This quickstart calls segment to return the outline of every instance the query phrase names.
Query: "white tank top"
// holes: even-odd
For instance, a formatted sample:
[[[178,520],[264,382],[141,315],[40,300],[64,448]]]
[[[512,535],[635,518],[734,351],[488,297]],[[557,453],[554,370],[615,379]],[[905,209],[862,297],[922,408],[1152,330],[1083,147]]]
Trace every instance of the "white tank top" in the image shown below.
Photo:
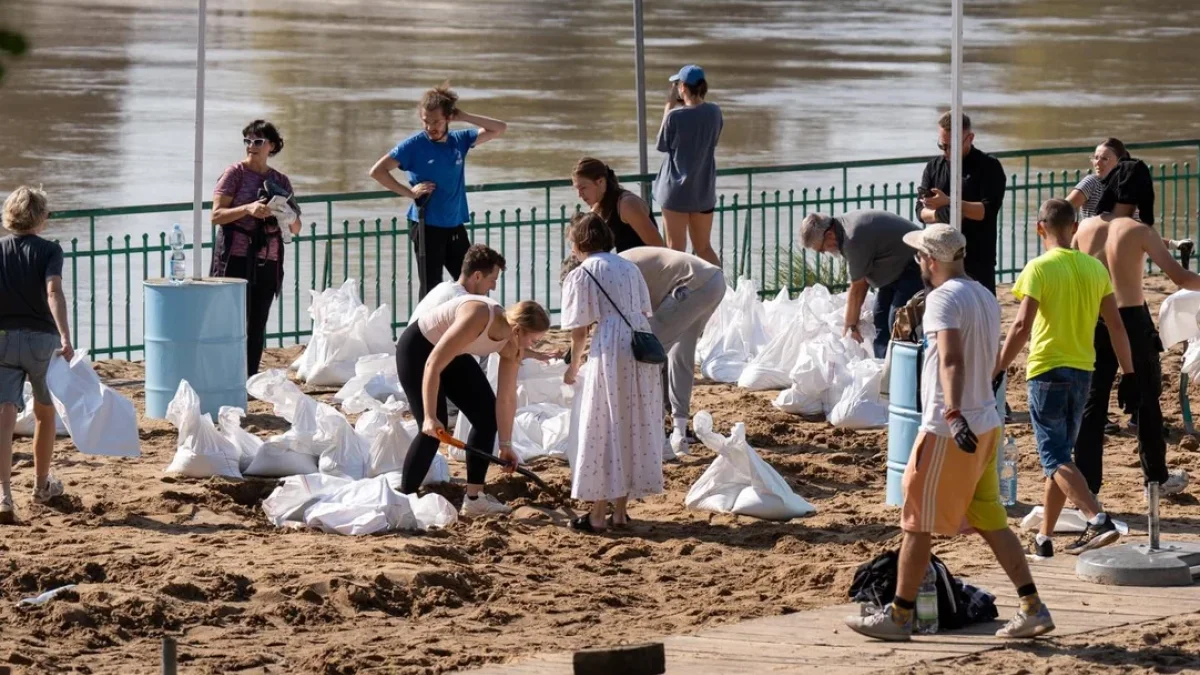
[[[455,297],[433,308],[418,319],[418,326],[421,332],[435,346],[453,324],[459,307],[468,302],[481,302],[489,308],[489,321],[479,336],[466,347],[465,352],[478,356],[485,356],[500,351],[508,340],[494,341],[489,338],[488,332],[495,317],[496,309],[502,307],[499,303],[486,296],[468,294]]]

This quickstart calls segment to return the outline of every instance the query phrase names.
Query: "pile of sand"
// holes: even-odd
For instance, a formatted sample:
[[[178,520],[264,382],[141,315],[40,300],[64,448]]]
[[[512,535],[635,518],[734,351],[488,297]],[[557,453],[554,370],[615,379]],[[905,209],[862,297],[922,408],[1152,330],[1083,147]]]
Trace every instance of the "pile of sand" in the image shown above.
[[[32,461],[29,440],[18,441],[14,482],[21,525],[0,530],[0,661],[31,672],[156,673],[160,635],[178,635],[181,666],[188,673],[328,673],[381,672],[429,675],[530,654],[696,630],[704,626],[842,603],[856,565],[897,545],[897,511],[883,505],[886,439],[883,431],[853,432],[801,421],[770,406],[774,392],[750,393],[727,385],[699,384],[693,410],[710,409],[720,431],[745,421],[750,440],[800,495],[817,505],[818,515],[782,524],[683,511],[683,496],[713,458],[707,450],[665,468],[667,492],[632,507],[633,530],[622,536],[589,536],[566,529],[563,509],[520,478],[498,478],[496,494],[519,508],[511,519],[461,521],[446,532],[357,538],[269,527],[259,506],[274,482],[174,479],[162,474],[174,451],[175,430],[163,421],[141,421],[143,459],[93,459],[61,443],[54,468],[69,491],[50,508],[31,505]],[[1155,651],[1149,666],[1174,667],[1175,655],[1198,634],[1196,621],[1114,631],[1100,647],[1083,650],[1081,639],[1050,640],[1035,647],[1018,646],[932,670],[959,673],[1092,671],[1105,663],[1115,670],[1139,664],[1134,647]],[[1143,532],[1145,521],[1135,440],[1129,434],[1110,439],[1103,500],[1111,513]],[[1200,455],[1192,438],[1181,444],[1177,391],[1178,353],[1164,355],[1166,419],[1173,425],[1169,461],[1200,478]],[[1014,524],[1040,499],[1040,470],[1028,424],[1012,426],[1022,451],[1020,501],[1009,513]],[[936,542],[935,551],[960,575],[995,566],[980,540],[960,538]],[[1164,533],[1200,533],[1200,501],[1189,493],[1164,502]],[[96,369],[142,409],[140,364],[102,361]],[[262,403],[252,403],[245,425],[265,437],[288,427]],[[16,601],[70,583],[79,588],[42,607],[17,610]],[[544,458],[532,466],[559,491],[569,487],[566,465]],[[1018,377],[1009,390],[1019,421],[1025,419],[1024,383]],[[285,365],[298,351],[272,351],[268,367]],[[437,488],[456,504],[462,499],[461,483]],[[1156,630],[1176,637],[1146,638]]]

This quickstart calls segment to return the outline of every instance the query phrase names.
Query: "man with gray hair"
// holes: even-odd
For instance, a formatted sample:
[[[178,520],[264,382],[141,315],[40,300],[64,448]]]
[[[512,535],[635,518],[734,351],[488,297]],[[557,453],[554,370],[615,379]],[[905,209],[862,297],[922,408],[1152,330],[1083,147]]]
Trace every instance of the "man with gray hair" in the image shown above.
[[[835,218],[817,212],[807,215],[801,225],[801,243],[810,250],[842,256],[846,262],[850,283],[844,322],[844,333],[861,343],[863,339],[857,328],[858,320],[869,287],[875,288],[874,321],[876,333],[872,349],[876,358],[884,358],[896,312],[923,288],[919,267],[914,258],[916,251],[904,242],[905,235],[919,229],[917,225],[898,215],[880,210],[851,211]]]

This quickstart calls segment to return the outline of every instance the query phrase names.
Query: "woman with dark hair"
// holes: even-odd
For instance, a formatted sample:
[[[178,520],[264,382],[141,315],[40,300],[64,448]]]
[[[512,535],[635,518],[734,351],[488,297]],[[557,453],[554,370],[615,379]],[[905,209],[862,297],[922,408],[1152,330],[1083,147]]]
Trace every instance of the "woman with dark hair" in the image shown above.
[[[577,394],[579,415],[572,420],[574,445],[567,453],[575,458],[572,465],[572,498],[592,502],[590,513],[570,521],[573,529],[595,533],[610,527],[622,528],[628,525],[627,501],[663,491],[662,456],[662,386],[660,366],[636,361],[631,346],[634,331],[650,331],[651,302],[647,286],[637,265],[611,253],[614,235],[597,213],[581,213],[574,216],[566,232],[573,256],[582,262],[563,279],[561,328],[571,331],[573,358],[564,377],[565,384],[575,384],[588,335],[595,326],[587,359],[595,362]],[[605,522],[610,501],[613,507],[612,519]]]
[[[465,112],[458,108],[459,96],[445,83],[424,93],[417,109],[424,129],[406,138],[372,167],[370,176],[388,190],[414,201],[406,212],[414,251],[420,254],[420,236],[425,235],[425,257],[419,275],[419,299],[443,280],[443,267],[454,277],[458,277],[470,242],[465,225],[470,219],[465,182],[465,157],[470,150],[502,135],[507,129],[506,122]],[[407,171],[410,187],[401,184],[390,172],[397,169]],[[425,232],[419,232],[418,202],[424,210]],[[461,122],[475,127],[450,131],[450,122]]]
[[[265,332],[272,302],[281,293],[284,270],[284,242],[282,228],[286,227],[293,234],[299,234],[301,227],[298,206],[293,198],[292,186],[287,176],[268,165],[268,159],[277,155],[284,148],[284,140],[274,125],[264,120],[254,120],[241,131],[247,156],[225,170],[214,189],[211,222],[221,228],[215,241],[210,276],[247,279],[247,376],[257,374],[265,344]],[[274,196],[286,196],[292,211],[291,222],[281,223],[267,203]]]
[[[654,198],[661,207],[666,227],[667,246],[684,252],[690,236],[694,254],[719,267],[721,263],[710,242],[713,217],[717,199],[715,153],[723,126],[723,119],[720,107],[705,101],[708,87],[703,69],[695,65],[687,65],[671,78],[671,88],[657,139],[657,150],[667,154],[654,183]]]
[[[1093,172],[1085,176],[1068,194],[1067,199],[1079,212],[1079,221],[1097,215],[1097,206],[1104,193],[1105,187],[1104,181],[1121,160],[1130,157],[1123,143],[1115,138],[1108,138],[1097,146],[1091,159]]]
[[[612,232],[617,253],[639,246],[665,246],[650,209],[644,200],[621,186],[614,171],[602,161],[589,157],[580,159],[572,171],[572,183],[580,199],[588,205],[592,213],[599,215]]]

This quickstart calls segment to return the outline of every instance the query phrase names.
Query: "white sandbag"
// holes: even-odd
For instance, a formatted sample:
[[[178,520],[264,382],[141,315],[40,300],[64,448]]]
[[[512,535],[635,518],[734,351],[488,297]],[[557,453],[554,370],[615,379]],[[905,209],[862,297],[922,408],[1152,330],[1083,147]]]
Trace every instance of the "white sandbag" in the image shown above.
[[[721,382],[737,382],[746,365],[769,341],[765,328],[765,312],[759,299],[757,284],[751,279],[739,279],[737,292],[727,292],[717,310],[710,318],[696,352],[701,359],[701,373],[710,380]]]
[[[814,394],[808,393],[796,385],[781,391],[771,404],[783,412],[808,417],[812,417],[823,414],[823,391]]]
[[[359,299],[357,280],[347,279],[340,288],[313,293],[309,312],[313,319],[313,335],[303,354],[293,365],[301,379],[314,386],[342,386],[355,376],[355,366],[361,357],[391,351],[392,334],[387,305],[381,305],[371,313]]]
[[[237,449],[240,469],[243,473],[248,469],[264,441],[257,436],[241,428],[241,420],[246,414],[241,408],[222,406],[218,413],[218,426],[221,434]]]
[[[1183,357],[1181,371],[1187,375],[1190,380],[1195,380],[1200,379],[1200,340],[1193,338],[1189,343],[1188,347]]]
[[[782,329],[745,367],[737,381],[739,387],[755,391],[783,389],[789,387],[792,383],[790,372],[795,365],[797,356],[802,352],[805,342],[810,338],[798,327],[799,317],[790,326]]]
[[[84,454],[129,457],[141,456],[136,411],[132,402],[101,382],[84,353],[78,351],[70,363],[60,356],[52,357],[45,379],[56,410],[77,449]]]
[[[415,419],[404,420],[405,405],[392,399],[382,405],[372,399],[368,399],[370,408],[360,416],[355,425],[355,431],[368,446],[367,478],[402,471],[405,460],[412,441],[420,431]],[[421,485],[450,482],[449,466],[444,456],[437,453]]]
[[[1180,290],[1170,295],[1162,302],[1159,312],[1159,334],[1164,346],[1169,348],[1180,342],[1200,337],[1200,324],[1198,320],[1200,316],[1200,292],[1185,290]]]
[[[352,482],[348,479],[316,473],[287,476],[280,484],[263,502],[263,509],[269,521],[277,527],[289,526],[302,527],[304,514],[308,507],[316,503],[322,496],[333,493]]]
[[[247,380],[247,392],[253,397],[263,402],[270,403],[274,406],[274,414],[284,419],[290,423],[294,422],[296,408],[300,401],[307,397],[296,384],[288,378],[286,371],[278,369],[273,369],[255,375]]]
[[[1056,533],[1077,533],[1085,531],[1087,524],[1087,519],[1082,512],[1076,509],[1063,508],[1053,530]],[[1021,522],[1022,529],[1031,531],[1039,529],[1044,520],[1044,507],[1039,505],[1035,507]],[[1113,519],[1112,522],[1122,536],[1128,535],[1129,530],[1126,522]]]
[[[520,408],[514,420],[512,447],[523,465],[535,458],[548,455],[559,456],[565,455],[567,442],[570,431],[571,409],[552,403],[536,403]]]
[[[719,455],[686,495],[684,504],[690,509],[729,513],[781,521],[814,513],[816,508],[794,492],[780,474],[758,456],[746,440],[744,423],[735,424],[730,436],[726,438],[714,432],[711,414],[702,410],[693,417],[693,429],[698,439]]]
[[[261,446],[248,467],[243,473],[248,476],[271,477],[279,478],[297,475],[316,473],[318,469],[318,457],[311,454],[297,452],[290,447],[288,443],[276,440],[268,440]]]
[[[23,393],[24,409],[18,414],[14,429],[14,437],[33,437],[36,427],[36,419],[33,407],[34,403],[31,384],[27,381],[24,386]],[[56,436],[68,436],[68,431],[56,411],[55,426]]]
[[[395,530],[424,530],[433,527],[446,527],[457,520],[457,512],[443,496],[431,493],[419,498],[415,495],[404,495],[392,488],[399,485],[399,474],[391,474],[355,481],[321,496],[316,503],[306,509],[303,520],[308,527],[345,535],[360,536]]]
[[[370,394],[379,401],[387,400],[389,395],[394,396],[399,400],[403,400],[403,394],[399,386],[396,358],[394,353],[369,354],[358,359],[354,366],[355,374],[334,396],[335,403],[343,403],[361,391],[371,389]]]
[[[200,413],[201,404],[198,396],[186,380],[182,380],[175,395],[167,407],[166,419],[178,429],[177,451],[172,461],[166,469],[166,473],[198,478],[217,476],[240,479],[242,475],[239,466],[239,453],[232,443],[217,431],[209,415]]]
[[[847,366],[854,381],[844,390],[838,402],[829,414],[828,421],[835,427],[851,429],[861,429],[886,426],[888,419],[888,409],[887,404],[880,395],[880,382],[882,375],[883,361],[875,359],[863,359]]]
[[[370,445],[358,435],[345,417],[328,405],[320,404],[317,410],[317,420],[318,432],[315,442],[322,447],[318,467],[321,473],[357,480],[367,477]]]

